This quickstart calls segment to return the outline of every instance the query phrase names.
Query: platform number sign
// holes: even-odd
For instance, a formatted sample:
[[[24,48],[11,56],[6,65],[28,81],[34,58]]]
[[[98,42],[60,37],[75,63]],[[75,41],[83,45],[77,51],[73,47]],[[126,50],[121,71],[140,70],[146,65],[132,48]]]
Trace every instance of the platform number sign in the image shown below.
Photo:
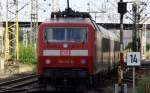
[[[140,64],[140,52],[131,52],[127,53],[127,65],[130,66],[140,66],[141,62]]]

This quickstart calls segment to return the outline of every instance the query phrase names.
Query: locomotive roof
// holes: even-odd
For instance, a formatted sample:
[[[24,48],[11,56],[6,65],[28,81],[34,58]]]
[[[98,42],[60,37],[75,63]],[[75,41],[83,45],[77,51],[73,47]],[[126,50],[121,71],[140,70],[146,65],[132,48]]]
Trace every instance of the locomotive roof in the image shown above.
[[[69,5],[68,8],[65,9],[65,11],[52,12],[51,15],[51,19],[46,20],[46,22],[53,23],[57,22],[58,23],[62,23],[60,22],[65,23],[69,23],[67,22],[76,23],[91,23],[91,15],[87,12],[81,12],[75,11],[70,8],[69,9]]]
[[[48,19],[44,22],[48,23],[46,22],[51,23],[87,23],[91,24],[91,19],[87,18],[83,18],[77,17],[74,18],[71,17],[67,18],[54,18]]]

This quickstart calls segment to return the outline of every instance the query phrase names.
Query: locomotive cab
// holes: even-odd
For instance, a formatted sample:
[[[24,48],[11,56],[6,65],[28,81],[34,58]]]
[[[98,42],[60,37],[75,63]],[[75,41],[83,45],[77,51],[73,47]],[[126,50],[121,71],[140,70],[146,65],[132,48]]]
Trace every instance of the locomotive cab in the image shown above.
[[[63,85],[67,82],[69,84],[74,84],[78,85],[80,83],[84,84],[87,83],[88,76],[93,74],[93,68],[91,68],[93,60],[92,58],[93,53],[94,35],[94,30],[93,26],[89,23],[87,22],[91,20],[87,18],[61,18],[57,19],[53,19],[49,22],[42,23],[39,28],[38,38],[38,71],[39,79],[40,81],[45,80],[50,82],[48,83],[54,84],[56,87],[56,84],[61,85],[59,84]]]

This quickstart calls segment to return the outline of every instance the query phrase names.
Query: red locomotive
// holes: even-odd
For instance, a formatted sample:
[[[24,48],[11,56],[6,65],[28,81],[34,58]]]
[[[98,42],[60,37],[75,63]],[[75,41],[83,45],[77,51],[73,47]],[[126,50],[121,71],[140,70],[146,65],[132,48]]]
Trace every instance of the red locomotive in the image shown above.
[[[98,25],[93,21],[92,21],[90,16],[88,13],[78,12],[74,12],[69,8],[65,10],[67,11],[61,12],[56,12],[52,13],[52,17],[51,19],[47,21],[42,23],[39,27],[38,36],[38,71],[39,81],[41,85],[49,85],[54,88],[68,86],[74,86],[77,88],[80,86],[85,86],[95,84],[95,80],[96,78],[96,82],[100,83],[98,79],[104,75],[104,73],[111,71],[115,66],[119,60],[119,37],[114,34],[114,33],[107,30],[102,27],[103,26]]]

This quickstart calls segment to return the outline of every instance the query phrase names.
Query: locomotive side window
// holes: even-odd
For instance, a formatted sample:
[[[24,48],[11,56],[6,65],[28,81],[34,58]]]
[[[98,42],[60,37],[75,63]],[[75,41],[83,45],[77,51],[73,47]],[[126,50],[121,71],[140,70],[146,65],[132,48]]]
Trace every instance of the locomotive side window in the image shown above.
[[[69,42],[86,42],[87,40],[87,28],[46,28],[45,33],[45,37],[46,41],[51,42],[59,42],[57,41],[62,42],[64,41]]]

